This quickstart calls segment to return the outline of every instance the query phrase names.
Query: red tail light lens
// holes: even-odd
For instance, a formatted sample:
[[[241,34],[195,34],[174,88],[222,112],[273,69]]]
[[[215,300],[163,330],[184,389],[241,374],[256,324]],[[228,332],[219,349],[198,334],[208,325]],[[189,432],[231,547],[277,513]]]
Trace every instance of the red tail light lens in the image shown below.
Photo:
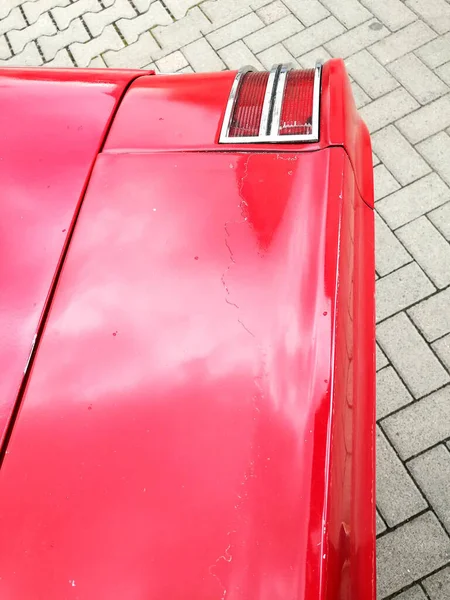
[[[288,71],[286,82],[284,97],[282,107],[279,131],[279,135],[308,135],[312,134],[313,127],[312,122],[314,86],[315,73],[314,69],[300,71],[296,70]]]
[[[265,94],[269,77],[269,73],[265,72],[250,72],[245,74],[240,85],[238,98],[232,114],[229,132],[229,137],[253,137],[259,135],[262,114]]]

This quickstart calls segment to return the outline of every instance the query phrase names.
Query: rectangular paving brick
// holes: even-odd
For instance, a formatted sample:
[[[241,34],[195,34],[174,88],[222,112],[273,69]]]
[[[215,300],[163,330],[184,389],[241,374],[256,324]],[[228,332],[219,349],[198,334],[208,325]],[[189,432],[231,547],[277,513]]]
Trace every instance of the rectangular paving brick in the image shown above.
[[[322,4],[332,13],[333,13],[346,28],[350,29],[372,18],[372,14],[357,0],[347,0],[343,3],[342,0],[321,0]]]
[[[411,114],[400,119],[397,125],[400,130],[411,143],[415,144],[441,131],[450,125],[450,93],[423,107]]]
[[[375,133],[372,137],[373,148],[381,160],[399,182],[404,186],[427,174],[431,171],[430,167],[420,155],[399,131],[395,126],[391,125]]]
[[[376,439],[377,449],[377,468],[376,472],[377,482],[377,505],[387,525],[392,527],[406,520],[427,508],[427,504],[417,487],[381,430],[377,427]]]
[[[421,21],[415,21],[406,27],[392,34],[388,37],[374,44],[370,49],[371,53],[384,65],[391,62],[423,45],[436,37],[436,33],[426,24]]]
[[[430,600],[449,600],[450,596],[450,567],[446,567],[423,581],[423,585],[429,596]]]
[[[416,51],[417,56],[430,68],[434,69],[450,60],[450,33],[445,34],[447,35],[441,36],[419,48]]]
[[[371,99],[361,87],[355,81],[351,81],[352,92],[353,94],[356,106],[359,109],[369,103],[370,103]]]
[[[380,279],[376,283],[377,321],[380,321],[390,316],[428,296],[436,290],[421,268],[414,262],[406,265],[392,273]]]
[[[201,3],[201,9],[211,22],[214,30],[229,24],[252,12],[252,9],[246,0],[208,0]]]
[[[332,58],[330,54],[327,52],[323,46],[320,46],[302,55],[297,59],[303,68],[312,68],[319,60],[323,63]]]
[[[450,185],[450,137],[446,132],[442,132],[420,143],[417,147],[420,152],[448,185]]]
[[[385,417],[391,413],[411,403],[413,399],[393,368],[390,365],[377,372],[377,406],[376,414],[378,419]]]
[[[378,535],[386,530],[386,526],[382,518],[379,514],[377,510],[376,512],[376,535]]]
[[[389,3],[384,0],[361,0],[361,3],[367,8],[383,23],[392,31],[395,31],[407,25],[417,19],[415,13],[406,7],[401,0],[389,0]]]
[[[289,9],[279,0],[275,0],[269,4],[268,4],[257,10],[257,14],[263,21],[267,25],[268,25],[290,14]]]
[[[265,69],[269,70],[273,65],[278,64],[286,64],[290,63],[299,68],[298,64],[294,57],[293,57],[282,43],[279,43],[259,53],[257,56],[259,60],[264,66]]]
[[[421,217],[406,225],[396,231],[396,235],[415,259],[421,266],[427,275],[438,288],[443,288],[450,284],[450,245],[433,225],[426,217]]]
[[[217,52],[229,69],[238,69],[244,66],[250,65],[257,69],[263,70],[264,67],[259,60],[249,49],[241,39],[225,47]]]
[[[450,558],[450,540],[432,512],[427,512],[393,531],[386,534],[379,539],[377,545],[377,562],[378,590],[380,598],[390,595],[444,565]]]
[[[379,27],[379,23],[373,20],[364,23],[350,30],[325,45],[327,49],[333,56],[338,57],[346,58],[359,51],[369,46],[375,42],[389,35],[389,30],[384,26]]]
[[[224,70],[225,65],[204,37],[184,47],[182,51],[184,55],[191,65],[195,72],[212,72]]]
[[[385,198],[377,202],[377,209],[383,218],[392,229],[395,229],[434,209],[450,200],[450,189],[439,177],[436,173],[431,173],[423,178],[407,186]]]
[[[385,355],[378,345],[377,343],[376,348],[376,366],[377,370],[381,369],[388,365],[389,364],[387,359]]]
[[[374,169],[374,178],[375,198],[375,202],[386,196],[396,191],[400,188],[400,185],[386,168],[383,164],[378,164]]]
[[[408,462],[408,468],[419,486],[449,534],[450,532],[450,452],[445,445],[438,445]]]
[[[422,105],[438,98],[449,91],[448,86],[438,77],[418,58],[412,52],[400,58],[388,65],[388,69],[395,77]]]
[[[450,5],[444,0],[406,0],[406,4],[417,13],[436,31],[441,34],[448,32],[450,29]]]
[[[382,421],[384,430],[389,439],[396,449],[403,461],[450,437],[450,387],[446,386],[427,397],[406,407],[400,411],[387,417]]]
[[[289,51],[296,57],[304,54],[321,45],[342,33],[345,29],[339,21],[333,15],[310,27],[286,40],[284,44]]]
[[[450,371],[450,334],[442,338],[432,344],[433,349],[439,357],[449,371]]]
[[[226,46],[245,36],[265,27],[263,22],[255,13],[251,13],[234,22],[207,35],[207,38],[212,47],[217,50]]]
[[[307,27],[309,27],[319,21],[327,17],[329,13],[321,3],[317,0],[303,0],[300,2],[297,0],[283,0],[284,2],[295,16]]]
[[[391,92],[375,100],[363,108],[360,112],[361,116],[367,124],[370,132],[374,132],[388,125],[419,107],[418,103],[407,91],[402,88],[397,88]]]
[[[450,377],[420,334],[404,313],[400,313],[378,325],[377,330],[377,340],[395,368],[402,378],[415,398],[419,398],[439,388],[450,381]]]
[[[408,310],[408,313],[423,334],[427,341],[431,342],[441,337],[450,332],[450,287],[445,290],[425,300]]]
[[[395,600],[428,600],[425,595],[422,589],[419,585],[414,585],[398,595],[395,596]]]
[[[395,78],[365,49],[346,59],[346,66],[349,73],[373,99],[385,94],[394,89],[399,85]]]
[[[290,15],[267,26],[263,29],[244,38],[244,40],[252,52],[257,53],[268,48],[273,45],[285,40],[303,29],[303,27],[299,20],[292,15]]]

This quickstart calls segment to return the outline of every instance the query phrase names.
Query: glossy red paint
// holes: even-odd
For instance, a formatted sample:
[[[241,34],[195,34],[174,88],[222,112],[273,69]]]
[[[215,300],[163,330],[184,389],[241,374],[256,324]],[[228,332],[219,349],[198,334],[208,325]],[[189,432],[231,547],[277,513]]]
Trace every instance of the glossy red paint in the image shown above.
[[[52,282],[88,177],[112,115],[127,85],[137,76],[137,72],[91,71],[81,74],[75,70],[7,69],[0,72],[0,343],[0,444],[5,433],[23,377],[25,367]]]
[[[104,153],[98,159],[75,230],[0,475],[0,598],[139,600],[159,599],[236,600],[375,600],[373,424],[374,420],[373,213],[360,198],[345,149],[337,147],[316,152],[266,153],[218,152]]]
[[[120,108],[105,146],[107,152],[130,152],[190,150],[250,151],[249,146],[240,144],[223,146],[218,143],[224,113],[236,72],[223,72],[215,74],[202,74],[173,76],[143,77],[134,82]],[[372,153],[369,134],[356,109],[348,76],[342,59],[329,60],[323,67],[320,127],[320,142],[310,144],[276,144],[276,152],[308,152],[334,146],[344,147],[354,168],[357,183],[364,201],[373,207]],[[272,148],[266,144],[252,144],[251,151],[266,151]]]

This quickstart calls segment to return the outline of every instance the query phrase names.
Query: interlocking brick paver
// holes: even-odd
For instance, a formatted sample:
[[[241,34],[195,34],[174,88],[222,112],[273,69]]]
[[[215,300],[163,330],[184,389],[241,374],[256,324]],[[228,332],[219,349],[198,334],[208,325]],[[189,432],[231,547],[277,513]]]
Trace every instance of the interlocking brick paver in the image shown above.
[[[442,97],[399,120],[398,127],[411,143],[415,144],[428,137],[443,130],[450,125],[450,94]]]
[[[386,37],[372,46],[370,50],[377,59],[384,65],[391,62],[400,57],[418,48],[427,42],[436,37],[436,33],[426,24],[422,21],[415,21],[406,27]]]
[[[423,399],[407,406],[400,411],[387,417],[382,421],[383,429],[403,460],[407,459],[450,437],[450,387],[446,386]]]
[[[393,527],[427,508],[427,504],[417,487],[381,430],[377,426],[377,505],[387,525]]]
[[[426,217],[421,217],[396,231],[396,235],[406,247],[411,254],[422,267],[428,276],[438,288],[443,288],[450,284],[450,246],[438,231]]]
[[[414,478],[423,491],[427,499],[440,519],[446,529],[450,534],[450,452],[445,445],[438,445],[412,460],[408,462],[408,467]]]
[[[450,600],[449,538],[434,516],[432,510],[447,524],[449,506],[450,396],[450,0],[0,0],[0,66],[40,65],[70,67],[75,59],[77,66],[156,69],[160,72],[190,72],[249,66],[268,69],[275,63],[288,63],[307,69],[334,56],[345,58],[357,107],[373,135],[373,153],[376,211],[376,267],[378,316],[377,373],[377,416],[382,430],[378,434],[378,505],[377,521],[379,573],[379,599],[402,600]]]
[[[415,518],[399,528],[380,537],[377,547],[378,555],[378,588],[380,596],[384,597],[397,591],[444,565],[450,558],[450,540],[436,518],[431,511]]]
[[[450,332],[450,287],[445,290],[437,294],[408,310],[408,313],[412,318],[414,322],[419,328],[427,341],[431,342],[441,337]]]
[[[380,279],[376,283],[377,315],[378,322],[400,311],[435,292],[435,288],[422,270],[415,262],[406,265],[392,273]]]
[[[425,104],[441,96],[449,91],[448,86],[438,77],[418,58],[412,52],[400,58],[388,65],[388,68],[395,77],[421,104]]]
[[[375,202],[390,194],[396,191],[400,188],[400,185],[386,168],[383,164],[378,164],[374,169],[374,180]]]
[[[419,106],[416,100],[403,88],[397,88],[391,92],[375,100],[364,107],[361,111],[361,115],[365,121],[368,127],[370,132],[374,132],[386,126],[407,114]]]
[[[431,168],[398,130],[395,126],[391,125],[375,133],[372,137],[373,148],[381,160],[394,176],[402,185],[406,185],[422,177],[430,172]]]
[[[236,69],[248,65],[261,70],[264,68],[259,59],[255,57],[255,56],[244,43],[244,42],[240,40],[222,49],[217,52],[229,69]]]
[[[420,334],[404,313],[402,312],[381,323],[377,329],[377,339],[383,350],[394,365],[396,369],[414,396],[419,398],[439,388],[450,381],[450,377]],[[405,429],[404,433],[408,438],[411,433]],[[408,407],[401,412],[403,416]],[[388,417],[394,419],[396,416]],[[428,404],[431,399],[427,399]],[[448,425],[450,428],[450,419]]]
[[[292,15],[289,15],[274,23],[244,38],[244,40],[251,50],[256,53],[266,49],[271,46],[288,38],[303,29],[303,27],[299,20]]]
[[[428,213],[428,217],[447,240],[450,241],[450,202]]]
[[[417,19],[417,17],[414,12],[407,8],[401,0],[389,0],[387,3],[386,0],[361,0],[361,3],[368,9],[383,23],[392,31],[395,31],[407,25]]]
[[[395,229],[447,202],[450,201],[450,189],[439,177],[436,173],[432,173],[419,180],[395,192],[389,196],[377,202],[377,210],[392,229]]]
[[[433,69],[449,61],[450,61],[450,32],[445,35],[437,38],[418,49],[416,51],[417,56],[429,67]]]
[[[388,29],[375,20],[371,20],[360,25],[350,30],[326,44],[326,48],[333,56],[338,57],[346,58],[359,51],[371,45],[375,42],[385,37],[390,33]]]
[[[414,400],[392,367],[388,366],[378,372],[377,377],[377,419],[382,418],[399,409],[407,405]]]
[[[445,181],[450,185],[450,162],[449,158],[450,154],[450,137],[446,132],[442,132],[420,143],[417,147],[419,151],[428,161]]]
[[[348,0],[343,3],[342,0],[321,0],[322,4],[339,19],[342,24],[348,29],[352,28],[368,20],[373,16],[371,12],[366,9],[358,0]]]
[[[423,581],[423,585],[429,596],[430,600],[448,600],[450,597],[450,567],[446,567]]]
[[[363,50],[358,53],[350,57],[346,62],[347,69],[351,75],[373,99],[383,95],[399,86],[395,78],[366,50]]]
[[[406,0],[406,5],[415,11],[430,25],[439,33],[443,34],[450,30],[450,5],[444,0]]]
[[[450,371],[450,334],[433,343],[432,346],[435,352],[439,357],[449,371]],[[448,307],[445,308],[448,310]]]

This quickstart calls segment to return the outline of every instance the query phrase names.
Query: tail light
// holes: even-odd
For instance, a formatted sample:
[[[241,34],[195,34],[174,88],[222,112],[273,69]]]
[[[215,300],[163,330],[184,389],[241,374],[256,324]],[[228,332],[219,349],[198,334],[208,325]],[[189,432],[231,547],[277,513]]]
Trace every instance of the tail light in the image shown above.
[[[226,110],[219,143],[278,143],[319,141],[319,131],[320,90],[322,66],[318,65],[315,69],[305,70],[294,70],[287,66],[279,65],[272,69],[270,73],[253,71],[250,67],[239,71],[234,82]]]

